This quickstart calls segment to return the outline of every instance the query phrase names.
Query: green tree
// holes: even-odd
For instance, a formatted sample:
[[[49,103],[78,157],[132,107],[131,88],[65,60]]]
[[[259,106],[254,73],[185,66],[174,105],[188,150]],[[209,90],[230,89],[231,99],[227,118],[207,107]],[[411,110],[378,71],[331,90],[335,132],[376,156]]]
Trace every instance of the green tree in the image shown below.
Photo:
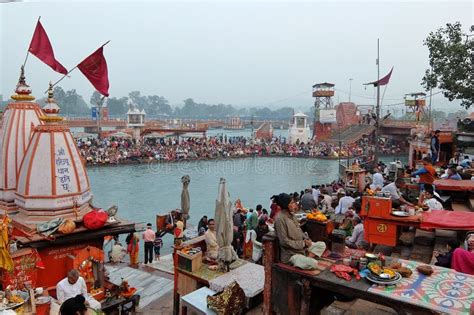
[[[451,101],[456,100],[460,100],[462,106],[467,109],[473,105],[474,99],[474,73],[473,69],[474,49],[474,43],[472,36],[473,26],[471,26],[471,34],[464,34],[462,28],[460,21],[453,24],[446,24],[446,27],[438,29],[436,32],[431,32],[424,42],[424,45],[428,47],[430,69],[426,70],[425,75],[422,80],[422,84],[427,90],[438,87],[443,91],[444,96]]]
[[[97,91],[93,91],[95,92],[91,95],[90,102],[91,106],[93,107],[97,106],[97,105],[101,100],[102,95]]]
[[[147,96],[147,98],[145,110],[146,111],[148,115],[154,116],[159,115],[168,115],[172,114],[172,109],[168,102],[168,100],[161,96],[154,95],[150,96]]]
[[[129,93],[129,97],[133,104],[136,105],[140,110],[143,109],[147,110],[146,109],[148,106],[147,98],[146,96],[142,96],[140,92],[138,91],[133,91]]]
[[[108,98],[107,103],[107,105],[109,109],[109,114],[110,116],[114,116],[120,118],[126,118],[125,115],[128,110],[128,97],[122,97],[119,99],[115,98],[117,97],[111,97],[113,98]]]

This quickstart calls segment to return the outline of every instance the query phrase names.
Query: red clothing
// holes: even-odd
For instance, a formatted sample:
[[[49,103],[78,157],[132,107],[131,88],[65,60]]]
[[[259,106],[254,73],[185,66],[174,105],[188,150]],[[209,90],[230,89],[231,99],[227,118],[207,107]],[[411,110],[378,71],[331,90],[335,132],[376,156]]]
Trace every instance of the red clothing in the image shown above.
[[[434,168],[431,164],[429,164],[424,166],[424,167],[427,171],[427,173],[421,174],[419,176],[420,178],[419,183],[433,184],[435,177],[436,172]]]
[[[458,249],[455,249],[452,256],[452,260],[451,267],[456,271],[472,275],[474,275],[474,252],[470,252],[466,250],[461,248],[456,248]]]
[[[275,218],[277,214],[282,210],[280,208],[276,203],[272,203],[270,208],[271,208],[270,218],[273,219]]]

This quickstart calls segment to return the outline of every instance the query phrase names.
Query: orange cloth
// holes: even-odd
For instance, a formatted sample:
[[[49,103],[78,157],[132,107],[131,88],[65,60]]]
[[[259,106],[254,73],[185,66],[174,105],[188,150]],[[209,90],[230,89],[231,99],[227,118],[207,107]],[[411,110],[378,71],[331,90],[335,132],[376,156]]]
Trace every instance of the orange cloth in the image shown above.
[[[0,224],[0,268],[2,268],[8,271],[12,271],[14,266],[14,264],[9,252],[8,226],[11,220],[10,220],[8,216],[5,215],[1,221]]]
[[[134,234],[128,245],[127,250],[130,256],[130,262],[133,266],[134,265],[138,264],[139,248],[139,238]]]
[[[432,165],[430,164],[426,164],[428,165],[424,165],[424,167],[427,171],[427,173],[421,174],[419,176],[420,178],[419,183],[433,184],[435,177],[436,172]]]

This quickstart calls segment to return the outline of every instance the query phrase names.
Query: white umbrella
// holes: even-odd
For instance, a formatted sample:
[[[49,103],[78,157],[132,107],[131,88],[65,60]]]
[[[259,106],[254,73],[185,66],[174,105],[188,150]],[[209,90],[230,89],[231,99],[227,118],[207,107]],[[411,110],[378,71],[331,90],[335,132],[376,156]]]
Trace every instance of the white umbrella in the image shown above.
[[[216,202],[215,216],[214,217],[216,225],[216,236],[219,247],[218,254],[218,260],[227,266],[238,258],[231,244],[233,240],[232,206],[229,194],[226,187],[226,180],[222,177],[219,184],[218,195]]]

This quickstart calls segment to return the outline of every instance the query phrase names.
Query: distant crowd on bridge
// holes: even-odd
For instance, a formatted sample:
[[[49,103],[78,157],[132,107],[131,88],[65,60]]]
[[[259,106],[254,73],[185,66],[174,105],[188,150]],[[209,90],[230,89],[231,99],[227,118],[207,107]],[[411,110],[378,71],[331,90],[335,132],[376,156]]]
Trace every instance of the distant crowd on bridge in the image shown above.
[[[126,138],[118,138],[114,137],[102,139],[92,138],[76,140],[82,156],[89,165],[123,164],[136,163],[146,163],[152,161],[171,162],[187,160],[198,160],[227,159],[249,157],[270,157],[274,156],[285,157],[308,157],[332,159],[368,155],[374,148],[367,143],[367,139],[363,139],[356,143],[349,145],[344,145],[340,148],[338,144],[328,143],[288,144],[284,138],[275,138],[271,141],[266,142],[243,137],[213,136],[215,137],[179,139],[180,141],[174,138],[153,138],[138,140]],[[388,155],[396,155],[402,153],[401,146],[386,142],[379,142],[379,152]]]

